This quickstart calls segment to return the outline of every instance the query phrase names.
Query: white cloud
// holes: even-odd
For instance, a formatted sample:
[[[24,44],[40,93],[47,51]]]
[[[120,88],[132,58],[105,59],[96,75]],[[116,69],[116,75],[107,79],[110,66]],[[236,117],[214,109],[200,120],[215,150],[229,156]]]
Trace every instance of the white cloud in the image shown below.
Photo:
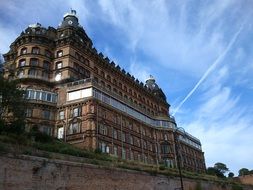
[[[210,78],[205,83],[205,85],[202,89],[199,100],[199,104],[196,109],[192,110],[190,119],[181,121],[180,112],[178,118],[184,128],[196,137],[200,138],[207,162],[207,166],[212,166],[217,162],[224,162],[235,174],[241,167],[253,168],[253,164],[249,161],[253,157],[252,140],[251,135],[253,132],[252,124],[253,120],[251,116],[253,114],[244,106],[240,105],[240,96],[235,96],[230,86],[225,85],[229,77],[227,65],[218,69],[217,74],[212,74]]]

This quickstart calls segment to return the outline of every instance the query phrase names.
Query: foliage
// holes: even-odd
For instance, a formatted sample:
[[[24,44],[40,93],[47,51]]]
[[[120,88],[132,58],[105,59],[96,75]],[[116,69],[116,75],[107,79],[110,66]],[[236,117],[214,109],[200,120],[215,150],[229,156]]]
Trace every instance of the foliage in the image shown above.
[[[224,178],[225,176],[224,175],[221,171],[214,167],[208,167],[207,170],[207,174],[209,175],[218,176],[216,177]]]
[[[45,133],[40,132],[38,128],[39,127],[34,126],[28,134],[31,139],[33,139],[38,142],[47,143],[53,142],[54,138],[50,136]]]
[[[215,163],[214,168],[215,168],[221,172],[223,174],[224,174],[229,171],[229,170],[225,164],[223,163],[217,162],[219,163]]]
[[[245,168],[241,168],[238,172],[240,177],[241,176],[242,176],[250,174],[250,173],[249,169]]]
[[[24,132],[25,122],[25,114],[24,110],[26,110],[26,103],[24,97],[24,91],[17,88],[17,82],[15,81],[9,81],[5,79],[0,75],[0,133],[3,132],[20,134]]]
[[[243,187],[237,184],[233,184],[232,186],[232,190],[243,190]]]
[[[234,173],[233,172],[229,172],[228,175],[229,178],[233,178],[234,177]]]

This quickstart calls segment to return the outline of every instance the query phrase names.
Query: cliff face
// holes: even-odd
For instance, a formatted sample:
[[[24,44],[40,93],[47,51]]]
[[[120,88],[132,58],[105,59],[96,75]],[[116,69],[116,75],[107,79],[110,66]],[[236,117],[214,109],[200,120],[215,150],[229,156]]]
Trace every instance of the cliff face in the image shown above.
[[[176,178],[159,175],[154,176],[143,172],[132,171],[123,169],[115,169],[80,163],[60,160],[49,159],[31,156],[19,155],[14,156],[10,154],[0,155],[0,189],[3,190],[46,190],[85,190],[83,189],[100,190],[120,189],[129,190],[165,190],[169,189],[173,190],[180,187],[180,182],[178,178]],[[210,190],[232,190],[233,188],[229,186],[226,186],[205,181],[195,181],[188,179],[184,179],[185,190],[193,190],[197,189]],[[250,190],[250,187],[245,187],[244,190]]]

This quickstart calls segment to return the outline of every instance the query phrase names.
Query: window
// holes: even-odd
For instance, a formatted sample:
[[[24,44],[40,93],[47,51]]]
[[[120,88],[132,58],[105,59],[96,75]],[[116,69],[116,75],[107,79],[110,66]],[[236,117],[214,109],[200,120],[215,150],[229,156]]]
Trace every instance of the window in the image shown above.
[[[134,160],[134,155],[132,150],[130,150],[130,160]]]
[[[168,137],[166,133],[164,136],[164,140],[167,141],[168,139]]]
[[[145,141],[143,141],[143,148],[146,149],[147,149],[147,142]]]
[[[100,73],[102,77],[105,77],[105,74],[102,70],[101,73]]]
[[[37,74],[35,69],[29,69],[28,74],[30,76],[35,76]]]
[[[21,59],[19,62],[19,67],[25,66],[26,62],[26,60],[25,59]]]
[[[31,58],[30,61],[30,65],[33,66],[38,66],[39,64],[39,63],[38,59],[34,58]]]
[[[79,53],[75,52],[75,56],[79,61],[80,57]]]
[[[161,144],[161,150],[162,154],[166,154],[170,153],[170,151],[169,144]]]
[[[56,69],[61,69],[63,65],[62,62],[57,62],[56,65]]]
[[[109,153],[110,151],[109,145],[108,147],[104,142],[99,142],[99,148],[101,151],[101,152],[105,153]]]
[[[125,148],[122,148],[122,159],[126,159],[126,152]]]
[[[20,52],[20,55],[27,54],[27,48],[22,48]]]
[[[34,110],[30,109],[26,109],[25,116],[28,117],[32,117],[32,111]]]
[[[59,51],[57,51],[57,58],[60,57],[64,56],[63,55],[63,51],[61,50]]]
[[[43,117],[44,119],[48,119],[49,121],[51,114],[49,110],[44,110],[43,113]]]
[[[43,125],[39,127],[39,130],[43,133],[48,134],[46,135],[51,135],[51,127],[44,125]]]
[[[118,147],[116,146],[114,146],[113,153],[116,157],[118,154]]]
[[[48,61],[43,61],[43,68],[47,70],[49,70],[49,65],[50,65]]]
[[[59,114],[59,119],[61,120],[65,118],[64,115],[65,114],[64,111],[60,111]]]
[[[17,76],[20,78],[22,78],[24,75],[24,70],[20,70],[17,72]]]
[[[79,107],[75,108],[73,110],[73,117],[77,117],[81,115],[81,108]]]
[[[55,81],[60,81],[62,78],[62,73],[61,72],[57,72],[55,76]]]
[[[42,101],[46,101],[46,92],[42,92]]]
[[[35,54],[39,54],[40,49],[37,47],[33,47],[32,49],[32,53]]]
[[[129,133],[129,143],[132,144],[133,144],[133,138]]]
[[[51,93],[47,93],[46,101],[49,101],[50,103],[52,96],[52,94]]]
[[[80,123],[76,122],[74,123],[72,123],[70,124],[68,134],[71,134],[80,133]]]
[[[51,56],[51,52],[49,50],[45,50],[45,56],[50,58]]]
[[[136,138],[136,144],[139,148],[140,146],[140,139]]]
[[[99,130],[100,134],[105,135],[107,135],[107,127],[105,125],[101,124],[100,123]]]
[[[126,136],[124,132],[122,132],[121,140],[124,142],[126,141]]]
[[[118,133],[116,129],[113,129],[113,138],[116,139],[117,139],[117,135]]]
[[[49,74],[48,71],[42,71],[42,76],[44,79],[48,79],[49,78]]]

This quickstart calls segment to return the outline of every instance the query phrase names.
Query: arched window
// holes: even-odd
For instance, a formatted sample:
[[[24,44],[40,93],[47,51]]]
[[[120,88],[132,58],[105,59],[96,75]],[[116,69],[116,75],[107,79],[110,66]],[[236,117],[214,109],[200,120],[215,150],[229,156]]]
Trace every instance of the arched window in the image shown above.
[[[40,53],[40,49],[37,47],[33,47],[32,50],[32,54],[39,54]]]
[[[26,62],[26,59],[23,59],[19,60],[19,67],[25,66]]]
[[[21,49],[20,54],[21,55],[27,54],[27,48],[25,47]]]

